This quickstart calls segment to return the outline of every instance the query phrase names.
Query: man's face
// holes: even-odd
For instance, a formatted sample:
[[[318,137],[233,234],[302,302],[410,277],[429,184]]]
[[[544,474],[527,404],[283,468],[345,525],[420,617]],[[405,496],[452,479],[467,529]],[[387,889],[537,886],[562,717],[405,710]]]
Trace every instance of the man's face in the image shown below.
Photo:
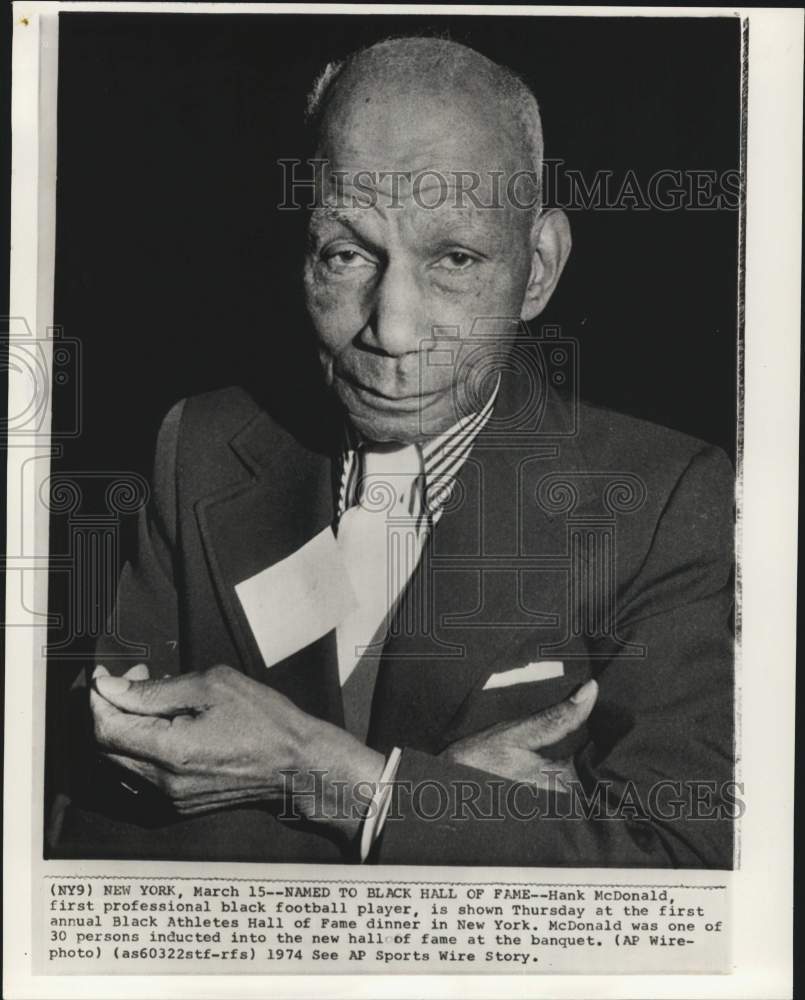
[[[339,184],[325,187],[323,205],[312,212],[305,270],[306,297],[327,378],[355,426],[371,440],[412,442],[443,430],[486,401],[521,314],[532,258],[530,239],[533,214],[505,203],[506,177],[524,166],[516,137],[506,136],[493,118],[438,101],[420,102],[412,121],[410,96],[395,116],[393,102],[376,106],[358,95],[330,119],[323,136],[323,151],[330,173],[339,171]],[[474,198],[485,206],[497,198],[498,208],[476,207],[466,193],[470,182],[466,180],[463,200],[454,187],[456,171],[470,172],[481,179]],[[489,336],[489,318],[497,318],[497,335]],[[485,333],[478,342],[476,320],[482,319]],[[399,178],[410,171],[412,182]]]

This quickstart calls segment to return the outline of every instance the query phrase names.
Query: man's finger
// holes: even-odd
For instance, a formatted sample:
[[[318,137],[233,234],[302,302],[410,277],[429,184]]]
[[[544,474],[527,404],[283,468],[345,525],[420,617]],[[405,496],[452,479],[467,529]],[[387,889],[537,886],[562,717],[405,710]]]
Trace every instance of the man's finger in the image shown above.
[[[177,813],[184,817],[190,817],[199,816],[209,812],[226,808],[243,803],[248,803],[256,800],[244,797],[239,799],[224,801],[210,801],[188,804],[183,800],[177,800],[173,801],[173,806]]]
[[[243,798],[265,798],[269,796],[282,794],[284,790],[279,784],[273,785],[261,782],[230,788],[213,788],[201,789],[197,787],[183,795],[183,800],[187,805],[192,805],[207,801],[231,801]]]
[[[169,719],[159,716],[143,716],[129,713],[120,710],[93,690],[90,694],[90,705],[93,716],[96,738],[101,748],[108,752],[119,753],[141,760],[162,764],[168,761],[170,750],[169,742],[171,734],[179,735],[180,728]]]
[[[150,677],[149,669],[145,663],[139,663],[128,669],[122,676],[133,681],[139,681],[148,680]]]
[[[131,680],[149,680],[150,674],[147,665],[143,663],[139,663],[126,670],[122,676]],[[102,664],[97,664],[94,669],[92,675],[92,679],[111,676],[107,668]]]
[[[99,677],[94,679],[94,687],[102,697],[125,712],[140,715],[152,715],[171,716],[183,713],[196,713],[208,707],[209,693],[202,674],[195,673],[150,680],[132,680],[127,677]]]
[[[159,772],[156,767],[146,761],[120,754],[110,753],[104,753],[104,759],[116,764],[120,767],[144,779],[153,785],[158,786]],[[133,786],[125,786],[134,794],[139,794],[139,791]]]
[[[180,800],[183,807],[190,808],[201,807],[211,805],[220,805],[242,801],[254,801],[267,798],[265,785],[256,786],[222,791],[210,791],[202,793],[183,795]]]
[[[173,801],[175,809],[183,815],[195,815],[233,805],[241,803],[254,803],[259,801],[274,800],[281,798],[280,790],[276,790],[273,794],[263,786],[259,786],[252,789],[242,789],[225,792],[178,798]]]
[[[507,741],[514,742],[529,749],[536,750],[553,744],[576,731],[587,719],[594,707],[598,692],[597,681],[590,679],[574,695],[557,705],[539,712],[515,725],[507,733]]]

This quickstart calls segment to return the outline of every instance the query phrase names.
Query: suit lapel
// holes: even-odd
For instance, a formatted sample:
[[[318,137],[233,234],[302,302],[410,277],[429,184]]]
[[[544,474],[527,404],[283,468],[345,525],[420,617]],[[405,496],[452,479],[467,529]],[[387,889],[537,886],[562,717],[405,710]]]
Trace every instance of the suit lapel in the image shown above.
[[[548,429],[523,434],[512,429],[511,416],[524,411],[523,386],[504,376],[493,419],[481,433],[460,473],[453,494],[400,601],[382,658],[373,703],[368,743],[384,751],[397,743],[437,753],[450,740],[450,726],[468,697],[496,667],[520,666],[515,651],[536,633],[548,645],[562,638],[568,581],[564,572],[530,569],[522,560],[533,555],[565,555],[566,519],[547,512],[533,500],[535,485],[542,476],[583,467],[572,435],[566,437],[568,416],[562,402],[549,396],[539,427]],[[257,414],[230,443],[250,477],[197,502],[196,514],[216,592],[245,672],[285,694],[306,712],[343,726],[343,714],[334,631],[267,670],[235,592],[235,585],[293,553],[334,521],[332,441],[318,449],[305,447],[264,413]]]
[[[438,753],[451,739],[451,723],[468,697],[499,664],[518,667],[516,648],[537,637],[547,645],[560,639],[566,622],[567,578],[564,572],[536,568],[532,558],[565,553],[566,522],[535,503],[534,489],[541,476],[578,467],[579,456],[572,436],[562,437],[568,418],[561,401],[551,396],[539,427],[550,427],[551,433],[518,433],[509,417],[524,411],[522,394],[528,388],[504,377],[493,419],[480,434],[468,460],[460,471],[454,493],[436,527],[400,605],[393,634],[385,646],[376,688],[369,743],[383,752],[398,744]]]
[[[235,585],[292,554],[333,522],[332,463],[329,456],[304,447],[263,413],[258,414],[235,436],[230,445],[251,474],[249,479],[197,502],[196,514],[217,595],[246,673],[282,692],[305,711],[341,725],[342,709],[333,632],[267,669],[263,661],[234,589]]]

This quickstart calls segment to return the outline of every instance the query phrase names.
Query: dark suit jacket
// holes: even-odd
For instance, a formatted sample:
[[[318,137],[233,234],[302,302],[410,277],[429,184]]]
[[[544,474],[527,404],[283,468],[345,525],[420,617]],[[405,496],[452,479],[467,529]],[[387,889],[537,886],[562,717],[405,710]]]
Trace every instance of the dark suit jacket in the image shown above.
[[[505,376],[493,424],[482,432],[404,596],[380,665],[368,742],[380,751],[403,746],[397,796],[373,856],[379,863],[523,865],[731,867],[732,839],[728,784],[733,774],[732,469],[722,451],[671,430],[582,404],[576,412],[551,396],[536,429],[522,425],[524,387]],[[281,691],[308,713],[343,725],[334,631],[267,670],[234,592],[235,584],[292,553],[334,520],[331,448],[305,445],[261,410],[244,390],[233,388],[182,401],[167,415],[158,440],[151,502],[140,518],[138,554],[125,568],[119,584],[117,634],[124,640],[148,645],[149,655],[114,661],[115,644],[99,649],[99,659],[116,672],[143,658],[158,675],[228,664]],[[77,739],[77,775],[53,853],[64,856],[299,861],[344,861],[342,850],[319,826],[279,821],[270,807],[234,808],[193,820],[179,820],[161,801],[121,794]],[[589,807],[568,817],[568,798],[551,790],[513,796],[511,783],[446,761],[440,751],[457,738],[556,704],[592,675],[601,691],[587,726],[555,753],[573,753]],[[542,660],[562,661],[563,676],[485,689],[490,675]]]

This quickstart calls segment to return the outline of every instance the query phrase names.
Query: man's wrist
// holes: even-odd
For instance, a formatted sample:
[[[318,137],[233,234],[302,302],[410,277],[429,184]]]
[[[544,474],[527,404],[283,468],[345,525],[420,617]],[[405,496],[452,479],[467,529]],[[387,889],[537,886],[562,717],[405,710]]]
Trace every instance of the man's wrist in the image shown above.
[[[305,760],[302,770],[321,775],[320,787],[322,800],[310,815],[311,820],[327,823],[337,830],[351,843],[358,835],[386,763],[385,756],[361,743],[346,731],[328,723],[317,720],[316,726],[307,734]]]

